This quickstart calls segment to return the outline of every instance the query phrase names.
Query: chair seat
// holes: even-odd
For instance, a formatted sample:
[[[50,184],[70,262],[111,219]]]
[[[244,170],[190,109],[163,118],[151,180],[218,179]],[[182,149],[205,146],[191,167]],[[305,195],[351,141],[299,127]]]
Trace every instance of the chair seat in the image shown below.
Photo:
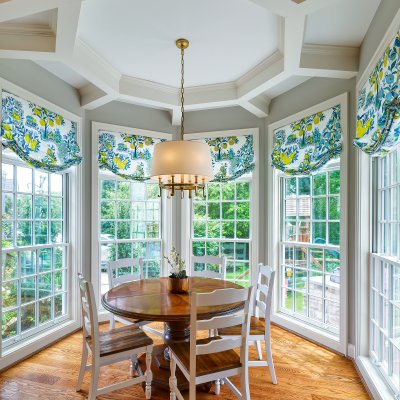
[[[102,357],[138,348],[151,345],[153,344],[153,340],[141,330],[130,326],[119,328],[99,333],[100,357]],[[86,339],[91,348],[91,336]]]
[[[241,367],[240,357],[233,349],[221,352],[196,356],[196,376],[201,376]],[[190,367],[190,343],[186,342],[181,343],[171,343],[170,348],[186,369],[188,372]],[[217,336],[215,337],[197,340],[197,344],[206,344],[211,341],[221,339],[221,337]]]
[[[250,335],[258,336],[259,335],[264,335],[265,333],[265,322],[264,318],[259,318],[252,316],[251,318],[250,331]],[[240,336],[241,334],[242,327],[243,326],[239,325],[238,326],[228,327],[229,328],[218,329],[218,334],[222,336],[226,336],[231,335]]]

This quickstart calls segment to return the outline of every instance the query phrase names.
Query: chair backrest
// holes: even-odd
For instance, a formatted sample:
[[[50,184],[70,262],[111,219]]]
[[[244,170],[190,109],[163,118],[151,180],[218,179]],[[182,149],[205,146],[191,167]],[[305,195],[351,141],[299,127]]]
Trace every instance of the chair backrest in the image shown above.
[[[269,265],[258,264],[258,273],[257,284],[255,290],[255,295],[254,308],[252,314],[257,317],[261,316],[265,318],[266,324],[270,322],[271,314],[271,309],[273,289],[275,278],[275,271]]]
[[[143,262],[142,258],[126,258],[108,262],[108,269],[109,287],[113,288],[123,283],[138,280],[144,279]]]
[[[85,280],[82,274],[78,273],[78,279],[80,291],[81,305],[82,312],[83,332],[83,338],[85,341],[87,337],[91,337],[91,347],[93,355],[94,356],[96,352],[99,352],[99,344],[98,317],[94,294],[93,285],[89,282]]]
[[[240,355],[243,366],[247,362],[248,356],[248,346],[247,344],[250,326],[251,317],[249,311],[251,309],[254,296],[252,286],[251,288],[235,289],[233,288],[221,289],[206,293],[192,293],[190,297],[191,305],[191,309],[190,324],[191,328],[190,333],[190,375],[195,377],[196,367],[196,355],[216,353],[240,347],[241,351]],[[238,325],[242,325],[242,335],[238,338],[229,336],[211,341],[205,344],[196,344],[197,331],[209,331],[212,329],[220,329]],[[217,316],[207,320],[197,320],[197,312],[199,307],[211,307],[237,303],[244,302],[244,308],[236,313],[225,315]]]
[[[218,279],[225,279],[226,275],[226,265],[227,261],[226,257],[208,256],[192,256],[190,276],[201,277],[213,278]],[[204,270],[195,270],[196,264],[204,265]]]

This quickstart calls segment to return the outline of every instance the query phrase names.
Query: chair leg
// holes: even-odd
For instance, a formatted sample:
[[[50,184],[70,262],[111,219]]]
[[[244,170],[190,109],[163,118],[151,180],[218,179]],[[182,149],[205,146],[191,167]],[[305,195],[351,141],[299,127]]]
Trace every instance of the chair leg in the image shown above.
[[[221,380],[219,379],[215,381],[215,394],[218,395],[220,394],[221,382]]]
[[[99,369],[98,362],[99,361],[95,360],[95,356],[93,356],[92,365],[92,373],[89,390],[88,400],[95,400],[96,398],[98,385],[99,373]]]
[[[177,384],[176,373],[176,363],[174,359],[170,353],[170,372],[171,372],[169,380],[170,390],[170,400],[176,400],[176,395],[174,386],[178,385]]]
[[[273,384],[277,384],[277,380],[274,367],[273,358],[272,359],[271,339],[270,331],[271,330],[267,329],[265,335],[265,341],[266,353],[267,361],[271,377],[272,382]]]
[[[242,366],[242,368],[240,376],[241,384],[241,388],[242,400],[250,400],[249,380],[248,379],[248,369],[247,362],[245,366]]]
[[[261,343],[258,339],[255,343],[257,351],[259,361],[260,360],[262,360],[262,354]]]
[[[137,354],[133,354],[131,358],[130,369],[130,374],[132,378],[135,374],[135,371],[137,367]]]
[[[151,367],[152,353],[152,349],[147,349],[146,354],[146,373],[145,371],[146,383],[145,396],[147,400],[151,399],[151,387],[153,374],[152,373]]]
[[[80,391],[84,376],[87,363],[88,359],[88,350],[85,343],[83,343],[82,356],[80,369],[77,383],[76,387],[76,391]]]
[[[110,314],[110,325],[109,329],[112,330],[110,329],[115,329],[115,319],[113,314]]]

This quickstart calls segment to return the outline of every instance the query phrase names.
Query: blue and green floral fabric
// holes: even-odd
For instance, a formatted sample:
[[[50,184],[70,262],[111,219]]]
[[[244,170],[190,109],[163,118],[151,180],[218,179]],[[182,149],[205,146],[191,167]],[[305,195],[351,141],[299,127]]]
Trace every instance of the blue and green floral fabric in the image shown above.
[[[242,135],[238,136],[224,136],[213,138],[206,138],[201,140],[209,145],[212,159],[213,174],[214,178],[211,182],[225,182],[234,180],[247,173],[251,172],[255,167],[255,161],[253,143],[253,135]]]
[[[68,120],[62,116],[36,104],[23,99],[6,91],[2,91],[2,108],[1,137],[3,146],[10,149],[14,152],[27,164],[33,167],[42,169],[49,172],[57,172],[62,171],[74,165],[80,164],[82,160],[79,146],[77,142],[77,126],[76,122]]]
[[[400,75],[400,30],[389,45],[373,70],[367,81],[359,93],[358,106],[355,146],[359,147],[361,150],[370,155],[384,155],[393,150],[396,146],[400,144],[400,91],[399,87]]]
[[[340,155],[342,148],[341,117],[341,112],[340,105],[336,105],[335,107],[313,114],[295,122],[289,124],[274,131],[275,141],[275,145],[271,156],[272,160],[272,166],[290,175],[306,175],[317,171],[330,161]]]
[[[98,152],[98,161],[100,169],[107,170],[122,178],[130,180],[143,181],[150,179],[152,161],[154,150],[154,145],[165,140],[145,136],[128,134],[101,130],[99,131]]]

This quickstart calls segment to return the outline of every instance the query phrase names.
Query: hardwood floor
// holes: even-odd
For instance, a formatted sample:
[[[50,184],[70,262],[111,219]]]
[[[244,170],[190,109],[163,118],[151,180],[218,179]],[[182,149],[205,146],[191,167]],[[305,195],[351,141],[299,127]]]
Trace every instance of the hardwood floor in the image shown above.
[[[272,385],[267,367],[250,368],[250,391],[252,400],[276,399],[287,400],[309,400],[370,399],[351,361],[294,335],[273,325],[272,330],[272,345],[278,385]],[[86,373],[82,392],[75,392],[75,388],[81,356],[81,333],[76,333],[0,374],[0,399],[29,400],[84,399],[87,395],[89,384],[90,372]],[[103,368],[100,377],[100,385],[110,384],[129,376],[129,362],[124,362]],[[131,387],[98,397],[98,399],[134,400],[145,399],[143,390],[139,385]],[[197,399],[214,399],[232,400],[236,398],[227,387],[223,384],[220,396],[214,395],[214,386],[209,394],[198,393]],[[169,399],[169,393],[153,393],[152,400]],[[239,380],[236,376],[232,381],[240,387]],[[251,348],[251,357],[255,357],[255,348]],[[160,343],[161,339],[154,336],[155,343]],[[108,325],[102,325],[102,329],[108,329]]]

